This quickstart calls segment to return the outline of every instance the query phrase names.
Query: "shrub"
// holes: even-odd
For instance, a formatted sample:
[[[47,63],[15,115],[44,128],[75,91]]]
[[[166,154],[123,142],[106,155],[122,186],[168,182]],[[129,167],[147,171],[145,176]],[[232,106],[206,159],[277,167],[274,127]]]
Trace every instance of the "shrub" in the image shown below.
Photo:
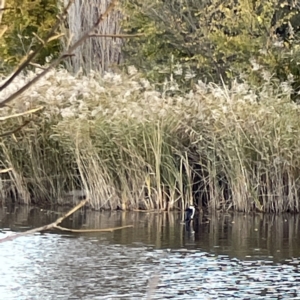
[[[141,32],[145,33],[144,38],[130,40],[125,47],[125,55],[126,61],[139,67],[151,80],[163,82],[166,75],[180,84],[181,88],[189,90],[198,79],[208,82],[211,81],[219,83],[223,81],[229,83],[233,78],[242,77],[247,77],[248,81],[258,85],[264,81],[262,77],[262,69],[284,81],[292,75],[294,79],[293,87],[297,93],[299,86],[299,73],[298,69],[299,59],[299,9],[291,3],[282,2],[277,0],[262,1],[234,0],[221,1],[217,0],[206,1],[188,0],[183,2],[178,0],[164,1],[136,1],[125,1],[124,5],[127,18],[124,24],[124,30],[130,33]]]

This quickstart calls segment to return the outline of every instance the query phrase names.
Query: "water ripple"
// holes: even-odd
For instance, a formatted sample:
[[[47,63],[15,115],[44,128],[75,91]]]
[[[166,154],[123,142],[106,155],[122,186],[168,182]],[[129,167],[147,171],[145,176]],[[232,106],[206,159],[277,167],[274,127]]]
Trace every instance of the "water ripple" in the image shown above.
[[[140,246],[131,247],[115,244],[110,244],[105,238],[99,239],[84,237],[71,238],[53,234],[41,234],[32,236],[23,237],[0,245],[0,278],[0,295],[6,295],[5,299],[141,299],[145,299],[149,280],[156,274],[159,279],[158,285],[153,292],[152,299],[275,299],[300,299],[299,286],[300,282],[299,259],[290,259],[282,263],[275,263],[271,260],[254,260],[244,261],[224,255],[215,255],[197,250],[190,251],[185,249],[177,250],[158,250],[148,246]]]

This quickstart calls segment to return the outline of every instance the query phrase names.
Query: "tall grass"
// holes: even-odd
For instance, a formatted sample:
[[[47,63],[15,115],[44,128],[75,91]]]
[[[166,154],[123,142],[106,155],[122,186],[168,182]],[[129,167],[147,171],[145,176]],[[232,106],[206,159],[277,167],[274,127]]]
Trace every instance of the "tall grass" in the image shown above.
[[[19,131],[1,136],[0,169],[12,168],[12,172],[0,174],[2,199],[11,196],[24,203],[32,201],[66,204],[65,196],[71,191],[80,190],[89,195],[93,209],[169,209],[180,208],[195,201],[200,205],[212,210],[229,209],[248,212],[254,210],[268,212],[299,211],[300,141],[299,106],[289,100],[288,83],[279,83],[268,81],[260,88],[255,90],[245,83],[233,83],[231,89],[210,84],[198,83],[194,90],[182,96],[171,96],[158,92],[131,67],[126,75],[106,73],[104,77],[92,72],[89,76],[73,76],[64,70],[53,70],[13,102],[10,107],[0,108],[0,115],[11,115],[42,105],[45,109],[29,117],[22,116],[0,121],[0,132],[5,133],[29,120],[28,124]],[[21,75],[15,83],[0,93],[0,98],[6,98],[36,74]],[[169,88],[176,88],[170,83]]]

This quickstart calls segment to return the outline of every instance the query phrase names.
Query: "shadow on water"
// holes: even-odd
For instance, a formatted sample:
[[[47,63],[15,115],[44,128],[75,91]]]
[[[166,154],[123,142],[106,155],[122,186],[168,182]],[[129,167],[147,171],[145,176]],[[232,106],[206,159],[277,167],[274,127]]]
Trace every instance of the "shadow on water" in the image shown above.
[[[117,227],[131,224],[135,227],[113,232],[76,234],[58,231],[22,237],[0,245],[0,295],[6,295],[8,299],[145,299],[149,278],[158,273],[159,280],[151,299],[231,299],[235,298],[246,299],[300,299],[299,285],[300,281],[299,263],[300,253],[299,215],[219,214],[201,216],[188,226],[182,224],[183,217],[182,213],[148,212],[97,212],[81,209],[61,225],[65,227],[88,229]],[[0,238],[10,232],[23,231],[53,222],[68,209],[62,208],[47,210],[23,206],[0,208]]]

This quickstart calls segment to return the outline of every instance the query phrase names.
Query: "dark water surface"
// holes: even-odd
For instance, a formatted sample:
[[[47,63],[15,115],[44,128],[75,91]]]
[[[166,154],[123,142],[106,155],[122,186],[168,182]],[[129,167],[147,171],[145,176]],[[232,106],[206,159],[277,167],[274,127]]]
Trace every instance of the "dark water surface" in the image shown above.
[[[298,215],[281,215],[277,216],[265,215],[221,214],[201,216],[191,229],[182,224],[182,215],[178,213],[110,212],[101,212],[80,211],[61,225],[70,228],[105,228],[132,224],[135,227],[109,233],[91,233],[81,234],[65,233],[60,231],[26,236],[0,244],[0,299],[167,299],[300,299],[300,220]],[[60,208],[60,212],[27,207],[2,207],[0,211],[0,238],[12,233],[26,230],[44,225],[53,221],[66,210]]]

